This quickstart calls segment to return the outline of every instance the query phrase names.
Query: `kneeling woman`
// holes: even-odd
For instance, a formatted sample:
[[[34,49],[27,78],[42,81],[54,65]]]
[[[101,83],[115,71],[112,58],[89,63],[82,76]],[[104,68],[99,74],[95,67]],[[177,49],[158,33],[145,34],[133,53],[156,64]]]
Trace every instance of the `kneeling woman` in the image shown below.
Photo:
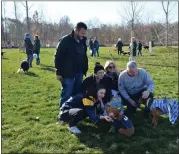
[[[76,97],[71,98],[66,102],[64,103],[60,109],[60,116],[63,121],[68,123],[69,124],[68,129],[75,134],[78,134],[82,132],[76,127],[79,121],[80,121],[86,118],[87,117],[89,117],[90,120],[95,123],[99,122],[101,120],[105,120],[109,122],[112,120],[111,118],[107,116],[105,109],[105,107],[102,100],[104,98],[106,90],[105,89],[103,85],[98,85],[96,93],[96,96],[90,96],[87,94],[86,96],[78,95],[74,96]]]
[[[112,119],[112,126],[121,134],[125,136],[128,136],[129,137],[133,135],[134,133],[134,128],[132,123],[128,118],[128,117],[123,114],[120,110],[121,109],[114,108],[110,108],[106,111],[108,111],[109,117],[113,118]]]

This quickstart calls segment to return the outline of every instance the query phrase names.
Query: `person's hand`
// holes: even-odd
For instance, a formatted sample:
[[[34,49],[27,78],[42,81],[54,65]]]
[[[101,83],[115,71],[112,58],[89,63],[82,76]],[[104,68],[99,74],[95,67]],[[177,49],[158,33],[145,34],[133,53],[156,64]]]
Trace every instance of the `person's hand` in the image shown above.
[[[149,95],[149,91],[144,91],[142,94],[142,98],[145,99],[147,99]]]
[[[109,122],[113,121],[112,120],[109,116],[102,116],[101,120],[102,119],[103,119]]]
[[[132,106],[136,107],[136,104],[134,100],[130,99],[129,100],[129,101]]]
[[[104,116],[104,119],[109,122],[113,121],[112,120],[109,116]]]
[[[61,83],[63,81],[63,77],[59,75],[56,75],[57,81],[58,79]]]

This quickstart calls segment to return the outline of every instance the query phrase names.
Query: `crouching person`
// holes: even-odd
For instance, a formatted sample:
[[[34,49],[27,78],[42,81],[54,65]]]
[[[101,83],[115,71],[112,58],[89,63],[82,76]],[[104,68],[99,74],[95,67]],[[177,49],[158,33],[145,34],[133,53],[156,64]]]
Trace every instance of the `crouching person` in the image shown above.
[[[112,126],[109,132],[111,133],[112,130],[115,130],[116,132],[116,130],[121,134],[128,137],[132,136],[134,133],[134,128],[132,123],[128,118],[128,117],[123,114],[120,110],[121,109],[113,108],[109,108],[108,110],[108,114],[109,116],[112,120],[112,125],[115,129],[112,128]]]
[[[88,96],[88,94],[87,94],[84,96],[80,94],[70,98],[69,100],[64,103],[60,109],[60,119],[64,120],[63,121],[68,123],[68,129],[75,134],[80,134],[81,132],[77,127],[77,125],[79,122],[87,117],[94,123],[96,123],[102,120],[104,120],[108,122],[111,122],[112,120],[107,114],[105,111],[105,107],[102,101],[102,100],[105,95],[106,90],[105,89],[103,85],[98,85],[96,93],[96,96]]]
[[[83,97],[82,95],[77,95],[73,97],[72,97],[64,103],[60,109],[60,119],[67,123],[68,123],[68,130],[69,130],[75,134],[79,134],[82,132],[77,128],[77,124],[86,117],[85,110],[84,111],[82,103],[81,101]]]

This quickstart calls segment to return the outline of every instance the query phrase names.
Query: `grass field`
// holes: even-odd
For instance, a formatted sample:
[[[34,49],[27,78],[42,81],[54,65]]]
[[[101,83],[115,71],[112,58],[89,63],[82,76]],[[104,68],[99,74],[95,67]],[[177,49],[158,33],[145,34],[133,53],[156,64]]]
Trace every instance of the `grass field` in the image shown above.
[[[28,74],[15,74],[19,67],[21,61],[25,59],[26,55],[14,49],[15,50],[3,50],[6,52],[4,58],[2,58],[2,139],[2,153],[22,153],[26,152],[31,153],[102,153],[143,154],[147,152],[164,154],[165,153],[177,153],[179,148],[179,124],[171,126],[167,116],[161,116],[159,120],[159,124],[157,128],[153,128],[151,124],[151,120],[145,121],[143,117],[143,108],[139,109],[136,117],[133,118],[133,122],[135,127],[135,132],[134,136],[130,138],[126,138],[118,134],[112,135],[107,133],[108,129],[108,125],[101,127],[96,127],[87,119],[78,125],[83,133],[78,137],[69,132],[65,126],[56,125],[58,110],[60,91],[61,87],[60,83],[56,80],[53,59],[55,49],[41,49],[41,65],[37,66],[33,63],[33,67]],[[160,98],[165,97],[178,99],[178,48],[167,48],[169,49],[153,47],[153,56],[149,56],[148,51],[143,51],[144,57],[137,57],[138,66],[147,69],[152,77],[156,85],[155,92],[155,97]],[[93,58],[89,57],[89,67],[88,76],[93,72],[94,63],[97,61],[104,65],[105,61],[109,59],[108,48],[100,48],[100,58]],[[124,56],[118,57],[116,52],[113,52],[113,56],[119,69],[125,68],[128,59],[128,55]]]

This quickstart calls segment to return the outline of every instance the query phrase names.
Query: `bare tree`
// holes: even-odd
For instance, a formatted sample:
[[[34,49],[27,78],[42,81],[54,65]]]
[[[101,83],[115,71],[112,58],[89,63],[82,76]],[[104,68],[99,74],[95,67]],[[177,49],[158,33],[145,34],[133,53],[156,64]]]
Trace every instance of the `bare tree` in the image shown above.
[[[7,37],[7,29],[6,16],[6,4],[3,0],[2,4],[5,4],[1,7],[3,7],[3,11],[4,21],[4,26],[1,28],[3,28],[4,38],[4,44],[6,42],[8,38]],[[2,15],[1,18],[3,18]]]
[[[26,11],[26,15],[27,29],[30,34],[30,26],[29,15],[29,11],[33,5],[32,4],[29,8],[28,4],[27,0],[26,0],[25,5],[23,3],[21,4],[25,7]]]
[[[165,13],[165,19],[166,17],[165,21],[166,19],[165,23],[166,21],[165,26],[165,46],[168,47],[169,39],[169,16],[172,10],[176,3],[175,4],[174,2],[172,7],[170,7],[172,2],[171,1],[167,1],[166,4],[166,8],[164,3],[162,0],[162,5],[164,13]]]
[[[141,19],[142,15],[142,13],[145,3],[143,3],[139,4],[138,2],[130,1],[131,2],[127,2],[126,5],[121,6],[124,8],[122,10],[124,11],[119,10],[121,11],[118,10],[119,15],[128,23],[130,24],[131,34],[131,42],[132,44],[132,39],[134,35],[135,29],[134,31],[134,27],[135,23],[136,23]],[[133,57],[133,52],[131,52],[131,57]],[[132,47],[131,48],[132,50]]]
[[[19,36],[20,32],[19,28],[20,30],[18,17],[17,6],[17,1],[14,1],[14,14],[16,21],[16,40],[15,38],[16,42],[15,42],[17,46],[19,44],[20,46],[19,41]]]

